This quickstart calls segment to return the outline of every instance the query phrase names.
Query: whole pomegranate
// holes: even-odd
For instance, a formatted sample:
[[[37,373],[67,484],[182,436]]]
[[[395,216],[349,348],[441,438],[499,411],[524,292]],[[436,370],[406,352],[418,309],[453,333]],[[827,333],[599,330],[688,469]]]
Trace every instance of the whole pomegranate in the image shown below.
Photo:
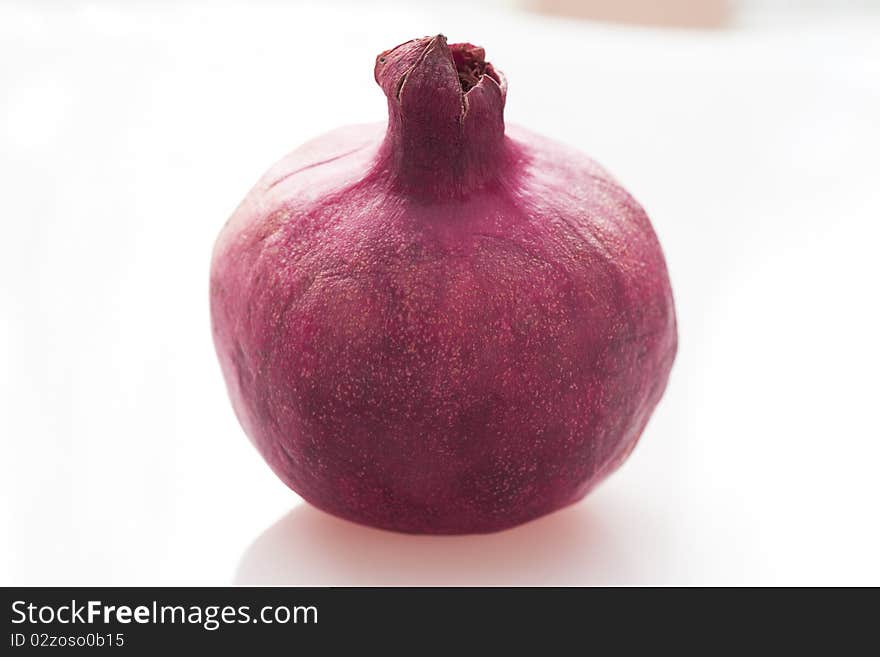
[[[245,431],[276,474],[311,504],[344,518],[386,529],[422,533],[492,532],[518,524],[576,502],[623,462],[635,445],[664,390],[676,350],[676,322],[665,260],[645,212],[615,180],[587,156],[503,122],[506,80],[484,57],[484,50],[468,43],[448,45],[443,35],[409,41],[378,56],[374,76],[388,98],[389,124],[343,128],[306,144],[275,165],[252,190],[222,230],[214,250],[210,288],[214,341],[234,408]]]

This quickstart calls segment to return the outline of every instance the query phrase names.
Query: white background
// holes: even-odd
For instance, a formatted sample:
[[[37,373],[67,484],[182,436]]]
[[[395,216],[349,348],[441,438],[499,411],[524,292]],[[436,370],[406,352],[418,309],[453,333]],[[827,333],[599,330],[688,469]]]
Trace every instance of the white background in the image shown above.
[[[497,7],[359,4],[12,3],[0,6],[0,584],[225,584],[235,582],[325,584],[880,584],[880,434],[878,430],[880,179],[880,23],[877,14],[809,16],[791,20],[743,20],[732,30],[674,31],[563,21]],[[509,532],[477,537],[411,537],[362,528],[309,509],[268,470],[237,425],[226,396],[209,333],[207,279],[212,240],[239,200],[267,167],[300,142],[337,125],[384,119],[384,97],[371,78],[374,54],[412,37],[441,31],[456,40],[478,41],[509,78],[508,119],[577,145],[608,167],[647,208],[667,254],[680,320],[680,351],[666,395],[629,463],[581,504]]]

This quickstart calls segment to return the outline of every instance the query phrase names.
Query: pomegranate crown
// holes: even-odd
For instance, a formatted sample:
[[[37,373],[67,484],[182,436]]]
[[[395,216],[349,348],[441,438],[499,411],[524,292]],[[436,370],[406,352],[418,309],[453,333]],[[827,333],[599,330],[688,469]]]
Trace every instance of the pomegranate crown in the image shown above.
[[[373,75],[388,99],[389,122],[383,151],[402,185],[426,195],[464,194],[496,178],[504,151],[504,123],[503,114],[507,85],[504,77],[485,57],[484,49],[469,43],[447,44],[446,36],[440,35],[411,40],[378,54]]]

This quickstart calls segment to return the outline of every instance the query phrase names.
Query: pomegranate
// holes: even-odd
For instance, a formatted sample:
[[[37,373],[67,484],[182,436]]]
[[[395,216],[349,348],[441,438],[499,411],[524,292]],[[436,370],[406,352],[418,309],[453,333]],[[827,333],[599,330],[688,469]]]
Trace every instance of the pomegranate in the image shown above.
[[[610,175],[581,153],[503,122],[506,79],[484,56],[483,49],[467,43],[448,45],[443,35],[412,40],[377,56],[374,76],[388,99],[389,123],[339,129],[302,146],[275,165],[254,187],[224,227],[214,247],[210,288],[213,337],[233,405],[244,430],[276,474],[308,502],[338,516],[376,527],[415,533],[472,533],[502,530],[576,502],[624,461],[635,445],[665,388],[678,344],[673,300],[663,254],[644,210]]]

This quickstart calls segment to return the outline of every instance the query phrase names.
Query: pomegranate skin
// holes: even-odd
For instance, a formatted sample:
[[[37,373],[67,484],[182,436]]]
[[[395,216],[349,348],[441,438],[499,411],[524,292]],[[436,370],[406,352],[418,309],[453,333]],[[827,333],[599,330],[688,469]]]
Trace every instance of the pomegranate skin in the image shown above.
[[[404,532],[442,534],[492,532],[513,526],[576,502],[624,461],[635,445],[665,388],[678,344],[673,299],[663,254],[645,212],[605,170],[577,151],[502,122],[506,82],[474,45],[451,45],[439,36],[410,41],[377,57],[376,78],[389,97],[389,124],[342,128],[302,146],[274,166],[253,188],[223,229],[214,247],[210,292],[214,341],[233,406],[245,431],[275,473],[308,502],[335,515],[372,526]]]

